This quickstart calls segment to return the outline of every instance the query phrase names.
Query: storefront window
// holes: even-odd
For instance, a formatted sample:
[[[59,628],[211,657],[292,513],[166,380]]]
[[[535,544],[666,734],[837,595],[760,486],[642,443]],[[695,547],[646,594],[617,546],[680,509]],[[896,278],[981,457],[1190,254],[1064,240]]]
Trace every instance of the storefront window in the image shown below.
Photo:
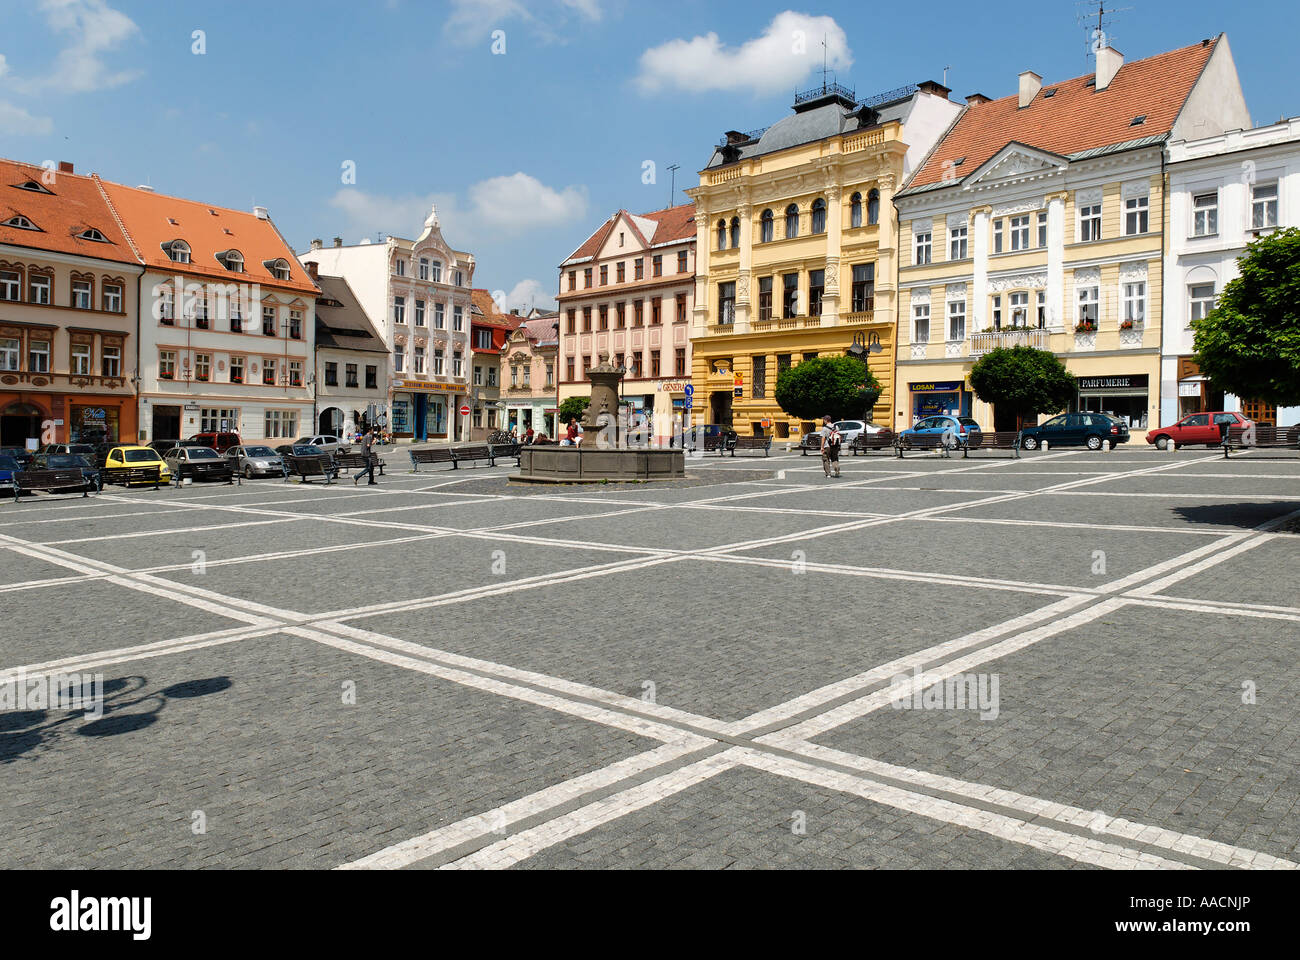
[[[78,443],[119,442],[119,408],[88,405],[70,405],[70,413],[69,430],[70,442]]]
[[[409,421],[409,414],[410,404],[408,399],[394,399],[391,416],[392,423],[391,428],[394,433],[403,434],[411,432]]]

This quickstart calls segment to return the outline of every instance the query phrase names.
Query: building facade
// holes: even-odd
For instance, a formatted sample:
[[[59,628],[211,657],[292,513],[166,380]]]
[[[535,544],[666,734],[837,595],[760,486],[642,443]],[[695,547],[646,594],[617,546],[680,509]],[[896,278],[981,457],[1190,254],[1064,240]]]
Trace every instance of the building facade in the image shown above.
[[[345,277],[369,317],[379,325],[390,354],[389,428],[396,438],[418,442],[469,439],[471,416],[458,413],[469,395],[471,292],[475,262],[470,254],[451,249],[443,237],[435,207],[416,241],[389,236],[384,242],[345,246],[338,237],[328,249],[315,240],[300,261],[317,263],[321,274]]]
[[[559,314],[543,315],[526,321],[510,333],[501,353],[502,380],[506,406],[507,429],[515,429],[522,437],[529,428],[552,439],[557,438],[557,382],[554,374],[557,369]]]
[[[145,266],[139,310],[139,435],[144,440],[181,439],[201,431],[237,431],[243,439],[286,442],[314,426],[312,380],[316,287],[262,206],[248,212],[232,210],[93,178],[123,228],[139,261]]]
[[[1250,124],[1226,36],[1128,64],[1117,50],[1100,48],[1095,74],[1046,85],[1033,71],[1020,74],[1018,94],[993,101],[977,94],[895,200],[900,225],[898,391],[893,423],[899,428],[933,412],[972,416],[986,429],[1016,429],[1014,412],[994,410],[973,396],[968,377],[974,362],[994,348],[1024,345],[1054,351],[1078,379],[1078,392],[1071,409],[1109,413],[1142,430],[1160,418],[1160,401],[1165,234],[1170,207],[1164,173],[1166,144],[1194,130],[1209,134]]]
[[[494,432],[506,426],[506,404],[501,392],[501,352],[511,331],[523,321],[517,315],[499,313],[489,291],[475,288],[472,292],[471,330],[471,382],[469,402],[472,410],[470,439],[485,440]]]
[[[590,395],[586,372],[604,352],[615,366],[627,369],[622,384],[621,415],[644,417],[655,443],[666,443],[682,426],[691,360],[690,319],[695,308],[696,229],[694,205],[686,204],[636,216],[623,209],[611,217],[560,265],[560,284],[557,296],[560,323],[558,400]]]
[[[1300,408],[1276,408],[1254,400],[1227,395],[1206,380],[1193,360],[1192,320],[1212,310],[1225,285],[1239,275],[1237,260],[1251,241],[1281,228],[1300,226],[1300,117],[1266,126],[1234,129],[1219,135],[1190,140],[1176,140],[1169,145],[1170,210],[1161,384],[1161,422],[1167,424],[1189,414],[1211,410],[1238,410],[1258,422],[1285,426],[1300,422]]]
[[[793,113],[763,131],[726,133],[701,174],[699,187],[686,191],[695,199],[698,259],[692,328],[693,423],[726,423],[741,433],[796,440],[815,426],[788,416],[774,401],[775,384],[782,370],[817,355],[844,354],[856,341],[868,350],[868,365],[883,389],[872,416],[888,423],[894,398],[893,363],[895,304],[896,227],[891,200],[902,180],[916,166],[960,110],[943,86],[929,81],[858,102],[851,90],[827,84],[796,96]]]
[[[371,427],[386,425],[389,386],[388,379],[388,350],[382,337],[365,312],[345,279],[318,275],[315,263],[306,264],[308,273],[320,288],[315,311],[315,426],[308,431],[349,438]]]

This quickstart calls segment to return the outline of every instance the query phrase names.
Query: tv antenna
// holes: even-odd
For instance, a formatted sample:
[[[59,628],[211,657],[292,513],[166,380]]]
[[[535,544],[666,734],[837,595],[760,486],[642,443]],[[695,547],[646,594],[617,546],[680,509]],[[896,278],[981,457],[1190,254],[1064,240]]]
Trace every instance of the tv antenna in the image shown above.
[[[1089,37],[1090,51],[1094,54],[1100,50],[1111,46],[1115,36],[1111,30],[1117,14],[1133,10],[1132,6],[1107,8],[1104,0],[1076,0],[1077,9],[1076,22],[1080,27],[1089,28]]]
[[[671,178],[670,183],[670,198],[669,207],[673,206],[675,199],[675,172],[681,168],[679,164],[673,163],[666,168],[670,171]]]

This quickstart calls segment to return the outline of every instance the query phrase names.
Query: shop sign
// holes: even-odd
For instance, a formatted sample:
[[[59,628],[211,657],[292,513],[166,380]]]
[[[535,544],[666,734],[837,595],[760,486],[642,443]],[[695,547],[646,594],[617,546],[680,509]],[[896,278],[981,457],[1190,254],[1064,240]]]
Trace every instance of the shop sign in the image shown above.
[[[1178,395],[1181,397],[1201,397],[1201,386],[1200,382],[1192,382],[1183,382],[1178,384]]]
[[[911,392],[945,392],[960,391],[963,386],[963,381],[952,381],[950,382],[940,382],[914,383],[910,384]]]
[[[688,387],[688,382],[680,380],[672,380],[668,381],[660,381],[656,386],[656,390],[660,392],[677,393],[684,392]]]
[[[1077,384],[1079,392],[1099,390],[1148,388],[1149,375],[1124,375],[1104,377],[1077,377]]]

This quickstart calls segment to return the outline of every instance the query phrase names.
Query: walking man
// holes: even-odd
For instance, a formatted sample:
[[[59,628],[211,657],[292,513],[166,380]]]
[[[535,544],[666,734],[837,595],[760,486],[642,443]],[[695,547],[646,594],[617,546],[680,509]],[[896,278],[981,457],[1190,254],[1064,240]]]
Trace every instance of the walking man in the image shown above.
[[[822,462],[826,476],[840,477],[839,457],[842,440],[841,434],[830,416],[825,416],[823,420]]]
[[[374,474],[375,458],[373,448],[377,440],[375,427],[371,427],[362,441],[362,450],[366,464],[353,478],[355,487],[358,483],[359,477],[369,474],[368,485],[376,485]]]

